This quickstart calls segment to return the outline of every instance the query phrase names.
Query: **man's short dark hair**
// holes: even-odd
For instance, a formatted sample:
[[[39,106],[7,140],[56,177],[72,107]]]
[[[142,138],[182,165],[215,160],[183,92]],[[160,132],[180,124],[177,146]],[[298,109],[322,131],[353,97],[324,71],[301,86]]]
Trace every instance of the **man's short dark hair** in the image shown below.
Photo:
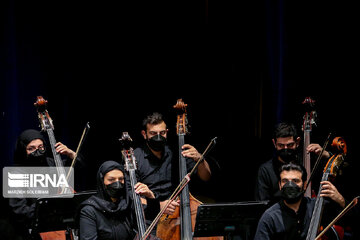
[[[307,179],[307,173],[305,168],[301,165],[293,163],[289,163],[281,166],[279,170],[279,176],[284,171],[299,171],[302,175],[302,180],[304,183]]]
[[[277,138],[292,137],[293,137],[295,141],[298,137],[297,129],[296,128],[293,124],[284,122],[283,122],[276,125],[275,128],[273,135],[273,139],[276,141]]]
[[[156,125],[161,123],[165,121],[164,120],[163,115],[157,112],[155,112],[149,115],[144,119],[142,124],[143,130],[147,131],[147,124]]]

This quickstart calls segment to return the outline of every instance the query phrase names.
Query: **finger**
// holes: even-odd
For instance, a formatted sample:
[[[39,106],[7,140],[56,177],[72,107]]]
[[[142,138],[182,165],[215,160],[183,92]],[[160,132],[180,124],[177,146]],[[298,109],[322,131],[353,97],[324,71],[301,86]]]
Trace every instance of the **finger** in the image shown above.
[[[60,153],[63,151],[63,147],[61,146],[59,146],[55,148],[56,151]]]
[[[167,209],[167,214],[171,215],[174,214],[175,210],[171,209]]]
[[[182,149],[187,149],[192,148],[192,145],[188,144],[184,144],[182,147]]]
[[[173,201],[171,204],[173,206],[175,207],[173,208],[180,206],[180,203],[178,202]]]
[[[136,192],[141,193],[139,192],[144,193],[142,192],[146,191],[147,188],[144,186],[147,186],[143,184],[139,184],[135,190]]]
[[[321,195],[329,197],[330,196],[334,195],[334,192],[331,190],[325,190],[321,191],[320,197]]]

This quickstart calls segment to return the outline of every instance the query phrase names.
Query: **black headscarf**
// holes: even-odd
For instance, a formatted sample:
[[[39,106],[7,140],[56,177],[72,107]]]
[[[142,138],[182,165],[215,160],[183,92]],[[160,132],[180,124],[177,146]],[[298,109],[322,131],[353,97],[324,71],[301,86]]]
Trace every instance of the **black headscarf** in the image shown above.
[[[28,165],[27,161],[26,163],[27,158],[26,149],[27,145],[32,141],[36,139],[39,139],[43,141],[43,142],[45,146],[45,139],[43,135],[42,135],[40,131],[32,129],[28,129],[28,130],[23,131],[19,136],[16,143],[14,155],[14,164],[17,165]]]
[[[82,204],[87,205],[91,205],[100,211],[104,211],[108,213],[118,213],[129,210],[130,205],[129,202],[129,194],[124,190],[124,195],[119,197],[118,201],[114,203],[109,196],[105,190],[104,177],[107,173],[115,169],[122,171],[125,177],[124,169],[122,165],[115,161],[110,160],[103,163],[100,167],[97,173],[97,194],[91,197]]]

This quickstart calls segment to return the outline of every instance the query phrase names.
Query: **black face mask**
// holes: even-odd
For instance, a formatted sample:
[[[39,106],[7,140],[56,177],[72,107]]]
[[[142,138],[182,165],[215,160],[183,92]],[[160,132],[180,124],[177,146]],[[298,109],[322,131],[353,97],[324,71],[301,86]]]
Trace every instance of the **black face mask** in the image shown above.
[[[119,181],[115,181],[117,182],[114,182],[105,186],[107,194],[111,197],[113,198],[117,198],[122,195],[123,195],[124,191],[125,191],[124,184]]]
[[[36,149],[36,150],[30,153],[27,157],[27,163],[30,165],[46,165],[46,153],[45,155],[46,150],[44,149],[45,150]]]
[[[155,151],[162,151],[164,148],[166,144],[166,141],[167,139],[159,134],[155,136],[154,136],[147,140],[149,147]]]
[[[289,163],[297,160],[297,153],[296,149],[290,149],[289,148],[285,149],[277,150],[277,156],[279,156],[284,162]]]
[[[288,203],[295,203],[299,201],[302,197],[304,192],[302,188],[301,188],[293,182],[291,181],[290,181],[285,184],[284,185],[281,190],[281,197]]]

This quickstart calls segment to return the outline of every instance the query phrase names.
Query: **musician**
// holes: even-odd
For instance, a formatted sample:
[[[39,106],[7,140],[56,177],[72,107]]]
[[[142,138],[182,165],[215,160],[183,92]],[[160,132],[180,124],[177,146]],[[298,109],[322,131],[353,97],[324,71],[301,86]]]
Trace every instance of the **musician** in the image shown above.
[[[293,124],[283,122],[276,125],[275,128],[272,141],[275,149],[275,156],[266,162],[261,165],[258,170],[257,178],[255,188],[255,200],[259,201],[266,200],[270,200],[271,204],[277,202],[280,198],[280,192],[278,183],[279,181],[279,174],[278,169],[283,165],[291,162],[296,163],[300,163],[301,157],[300,158],[301,151],[299,151],[300,147],[300,138],[298,135],[297,130]],[[313,153],[318,154],[322,151],[322,147],[319,144],[313,143],[309,144],[306,150]],[[326,149],[323,153],[323,158],[330,158],[330,153]]]
[[[97,173],[97,194],[92,196],[81,204],[80,219],[80,240],[86,240],[97,239],[99,240],[104,239],[121,240],[134,239],[136,234],[135,230],[137,226],[136,223],[136,218],[134,214],[132,202],[129,197],[131,194],[125,186],[125,179],[123,166],[114,161],[105,161],[100,167]],[[145,184],[137,183],[135,187],[137,192],[141,195],[149,199],[154,198],[154,195]]]
[[[43,136],[39,131],[32,129],[27,129],[20,134],[17,140],[14,155],[14,166],[55,166],[54,159],[47,156],[47,150],[45,138]],[[16,226],[20,228],[17,232],[22,234],[23,236],[27,236],[29,233],[29,229],[31,229],[31,224],[34,217],[35,203],[36,199],[32,198],[9,198],[9,205],[13,214],[13,221],[17,223]],[[69,159],[73,159],[75,155],[75,152],[59,141],[55,146],[56,147],[56,151]],[[63,159],[64,163],[67,160]]]
[[[141,133],[145,141],[143,145],[134,150],[134,154],[138,162],[137,177],[138,181],[148,185],[155,195],[155,199],[160,203],[160,208],[166,204],[168,198],[171,194],[179,181],[178,158],[177,156],[173,156],[173,153],[167,144],[167,135],[168,131],[167,126],[163,118],[162,114],[155,112],[146,117],[143,121],[143,128]],[[183,144],[181,153],[186,159],[188,172],[193,168],[195,164],[201,157],[201,155],[194,146],[187,144]],[[211,171],[208,163],[205,160],[197,166],[197,176],[204,181],[208,181],[211,176]],[[149,208],[145,212],[146,221],[147,220],[149,224],[159,211],[159,209]],[[170,215],[174,213],[176,207],[179,206],[179,201],[173,201],[166,210],[165,213]]]
[[[259,221],[254,240],[261,240],[274,239],[278,240],[287,239],[291,240],[305,239],[308,231],[315,202],[315,198],[304,197],[304,192],[306,188],[306,184],[307,174],[305,168],[300,165],[292,163],[289,163],[281,166],[279,172],[280,181],[278,182],[281,193],[281,200],[266,210]],[[325,208],[331,211],[337,208],[345,208],[345,199],[331,182],[327,181],[322,181],[322,190],[320,196],[323,197],[329,198],[335,202],[334,206],[326,205]]]

